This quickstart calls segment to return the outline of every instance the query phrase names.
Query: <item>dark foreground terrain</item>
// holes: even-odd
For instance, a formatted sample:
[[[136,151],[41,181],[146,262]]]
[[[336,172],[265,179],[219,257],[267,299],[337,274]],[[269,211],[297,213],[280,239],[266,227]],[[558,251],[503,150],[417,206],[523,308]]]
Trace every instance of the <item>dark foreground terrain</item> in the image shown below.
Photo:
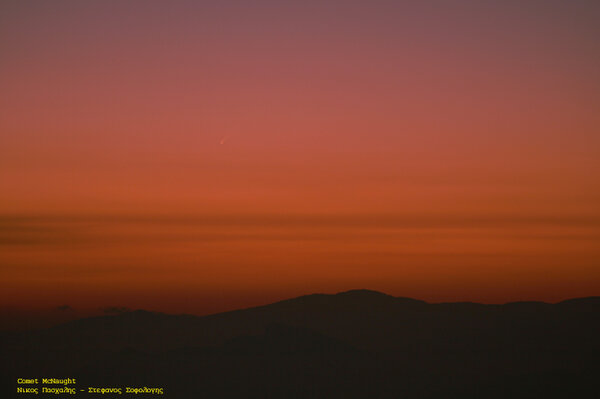
[[[0,397],[35,397],[27,394],[16,394],[16,378],[77,378],[78,396],[114,397],[108,394],[89,394],[80,391],[92,387],[162,387],[167,398],[513,398],[600,398],[600,297],[574,299],[555,304],[525,302],[494,305],[467,303],[430,304],[417,300],[393,297],[373,291],[357,290],[333,295],[314,294],[260,307],[207,316],[171,315],[141,311],[77,320],[47,329],[23,332],[4,332],[0,337],[0,374],[2,378]],[[69,395],[42,394],[37,397],[65,397]],[[147,393],[132,396],[151,397]]]

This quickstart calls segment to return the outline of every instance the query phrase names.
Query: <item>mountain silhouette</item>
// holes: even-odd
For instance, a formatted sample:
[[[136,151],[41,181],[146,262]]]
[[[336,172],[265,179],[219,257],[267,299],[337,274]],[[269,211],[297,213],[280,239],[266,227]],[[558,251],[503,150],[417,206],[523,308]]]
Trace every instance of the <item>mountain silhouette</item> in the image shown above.
[[[430,303],[408,298],[400,298],[369,290],[354,290],[333,295],[313,294],[262,306],[205,316],[174,315],[138,310],[71,321],[51,328],[19,332],[2,332],[0,354],[2,358],[3,392],[16,392],[16,378],[57,376],[78,378],[78,386],[162,386],[166,397],[269,398],[550,398],[580,397],[597,393],[597,360],[600,356],[600,297],[578,298],[554,304],[539,302],[516,302],[499,305],[468,303]]]

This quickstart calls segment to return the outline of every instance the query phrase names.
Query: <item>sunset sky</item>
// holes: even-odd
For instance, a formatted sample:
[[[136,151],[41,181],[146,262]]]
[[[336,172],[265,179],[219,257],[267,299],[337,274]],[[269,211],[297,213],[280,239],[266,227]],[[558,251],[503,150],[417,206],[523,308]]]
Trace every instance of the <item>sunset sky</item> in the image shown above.
[[[474,301],[498,303],[516,300],[555,300],[600,294],[600,2],[594,0],[320,1],[19,1],[0,2],[0,306],[36,307],[68,304],[73,307],[117,306],[202,314],[262,304],[303,294],[365,288],[432,301]]]

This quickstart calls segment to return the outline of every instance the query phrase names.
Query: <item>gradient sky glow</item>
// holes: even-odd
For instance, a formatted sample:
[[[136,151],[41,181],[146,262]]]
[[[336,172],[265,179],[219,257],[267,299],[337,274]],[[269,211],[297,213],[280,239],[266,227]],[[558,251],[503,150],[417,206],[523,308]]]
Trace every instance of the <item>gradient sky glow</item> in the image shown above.
[[[115,305],[203,313],[259,304],[306,293],[365,288],[432,301],[461,300],[491,302],[534,299],[551,301],[600,294],[600,2],[583,0],[343,1],[2,1],[0,11],[0,306],[36,306],[67,303],[74,307]]]

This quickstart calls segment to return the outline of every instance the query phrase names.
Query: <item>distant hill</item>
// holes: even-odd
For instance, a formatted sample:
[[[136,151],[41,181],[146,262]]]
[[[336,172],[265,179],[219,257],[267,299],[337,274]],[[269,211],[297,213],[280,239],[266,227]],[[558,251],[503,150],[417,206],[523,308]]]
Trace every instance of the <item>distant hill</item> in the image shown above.
[[[164,386],[166,397],[349,398],[519,398],[580,397],[597,391],[597,360],[600,356],[600,297],[580,298],[553,304],[538,302],[517,302],[500,305],[465,303],[430,304],[414,299],[393,297],[376,291],[354,290],[333,295],[313,294],[258,307],[205,316],[171,315],[140,310],[71,321],[48,329],[2,333],[0,350],[4,392],[15,392],[15,379],[24,376],[74,376],[90,386],[135,385]]]

